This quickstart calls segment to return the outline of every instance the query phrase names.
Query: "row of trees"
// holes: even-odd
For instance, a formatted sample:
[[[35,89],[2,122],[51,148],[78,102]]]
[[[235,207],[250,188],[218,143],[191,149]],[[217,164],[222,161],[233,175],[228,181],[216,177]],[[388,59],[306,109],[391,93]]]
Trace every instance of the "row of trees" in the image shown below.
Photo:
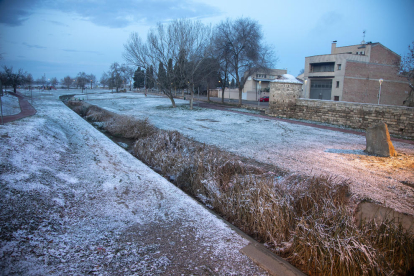
[[[34,85],[41,86],[48,86],[46,85],[56,86],[59,82],[56,77],[49,79],[43,76],[35,80],[31,74],[26,72],[21,69],[14,71],[13,67],[3,66],[3,72],[0,72],[0,80],[2,84],[6,87],[12,87],[15,93],[19,86],[27,86],[30,90]],[[96,77],[92,74],[88,75],[84,72],[80,72],[74,79],[68,76],[61,80],[61,83],[69,89],[70,86],[74,86],[82,88],[85,88],[85,85],[89,83],[94,84],[96,83]]]
[[[128,62],[138,67],[137,79],[144,77],[145,87],[151,87],[154,83],[164,94],[169,97],[174,108],[173,89],[181,89],[186,88],[190,89],[191,99],[190,104],[192,109],[192,102],[195,88],[204,85],[208,88],[220,84],[222,88],[222,93],[232,77],[239,92],[239,104],[241,105],[243,88],[248,76],[257,70],[265,70],[272,67],[275,59],[272,49],[262,43],[263,36],[260,25],[255,21],[248,18],[241,18],[233,21],[228,19],[213,28],[198,21],[183,19],[176,20],[166,25],[159,23],[156,28],[150,30],[145,43],[137,33],[132,33],[128,41],[124,46],[124,57]]]
[[[92,85],[96,85],[96,76],[92,74],[87,74],[84,72],[79,72],[76,77],[73,78],[69,76],[64,77],[61,81],[61,84],[65,86],[68,89],[72,86],[83,89],[89,84],[90,84],[92,89]]]
[[[135,73],[133,69],[124,64],[120,64],[116,62],[115,62],[110,65],[110,69],[106,72],[103,73],[101,77],[100,82],[104,87],[107,86],[111,88],[116,88],[116,92],[118,92],[120,87],[128,83],[130,84],[130,90],[132,90],[132,82]]]
[[[3,72],[0,72],[0,78],[1,84],[5,86],[6,87],[12,87],[15,93],[17,89],[17,88],[22,85],[28,85],[30,89],[30,87],[35,84],[46,84],[46,80],[45,77],[35,80],[31,74],[26,72],[21,69],[15,71],[14,72],[13,67],[3,66]]]

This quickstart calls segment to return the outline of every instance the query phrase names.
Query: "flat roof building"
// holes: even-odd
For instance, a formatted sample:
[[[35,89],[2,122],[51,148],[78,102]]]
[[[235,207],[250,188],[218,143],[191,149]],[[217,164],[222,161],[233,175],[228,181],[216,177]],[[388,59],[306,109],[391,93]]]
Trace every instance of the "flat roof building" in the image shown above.
[[[357,102],[366,103],[376,103],[392,105],[402,105],[407,98],[410,90],[408,82],[405,78],[399,75],[399,64],[401,57],[386,47],[379,43],[363,42],[361,44],[342,47],[336,47],[336,40],[331,45],[331,54],[312,56],[305,58],[305,66],[303,92],[303,98],[339,101]]]

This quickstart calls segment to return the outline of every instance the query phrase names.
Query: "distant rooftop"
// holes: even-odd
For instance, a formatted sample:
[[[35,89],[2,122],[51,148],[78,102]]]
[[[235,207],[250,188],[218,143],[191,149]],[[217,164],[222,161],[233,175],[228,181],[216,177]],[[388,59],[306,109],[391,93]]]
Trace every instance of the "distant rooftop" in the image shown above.
[[[295,83],[302,84],[303,82],[297,79],[297,78],[290,74],[285,74],[281,75],[277,76],[278,77],[270,82],[290,83]]]

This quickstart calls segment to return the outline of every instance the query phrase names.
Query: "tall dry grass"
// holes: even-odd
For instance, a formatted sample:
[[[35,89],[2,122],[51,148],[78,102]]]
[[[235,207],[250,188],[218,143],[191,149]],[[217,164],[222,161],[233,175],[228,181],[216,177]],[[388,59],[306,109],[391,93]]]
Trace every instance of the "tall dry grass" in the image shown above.
[[[65,103],[70,107],[77,113],[89,121],[100,122],[104,122],[103,128],[111,134],[115,136],[132,139],[137,139],[151,135],[156,132],[156,128],[149,123],[148,119],[140,120],[127,116],[120,115],[81,101],[72,100]]]
[[[292,174],[282,174],[278,171],[268,172],[261,167],[247,164],[237,157],[214,147],[195,142],[176,131],[164,131],[155,129],[147,120],[137,120],[113,114],[96,107],[80,107],[76,104],[74,107],[84,113],[87,118],[104,122],[107,130],[114,134],[136,139],[132,152],[138,158],[172,181],[177,186],[202,201],[205,205],[219,213],[229,221],[273,250],[310,275],[408,275],[414,266],[414,237],[390,220],[379,223],[372,221],[366,222],[360,229],[355,225],[352,213],[348,205],[350,194],[349,183],[328,177],[309,177]]]

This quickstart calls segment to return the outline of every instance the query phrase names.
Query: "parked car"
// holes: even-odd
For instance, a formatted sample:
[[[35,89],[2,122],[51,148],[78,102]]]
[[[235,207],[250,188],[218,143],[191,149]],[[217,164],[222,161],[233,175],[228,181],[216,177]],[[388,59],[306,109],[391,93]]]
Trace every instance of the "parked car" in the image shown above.
[[[267,96],[263,96],[265,97],[262,97],[258,100],[261,102],[269,102],[269,97]]]

